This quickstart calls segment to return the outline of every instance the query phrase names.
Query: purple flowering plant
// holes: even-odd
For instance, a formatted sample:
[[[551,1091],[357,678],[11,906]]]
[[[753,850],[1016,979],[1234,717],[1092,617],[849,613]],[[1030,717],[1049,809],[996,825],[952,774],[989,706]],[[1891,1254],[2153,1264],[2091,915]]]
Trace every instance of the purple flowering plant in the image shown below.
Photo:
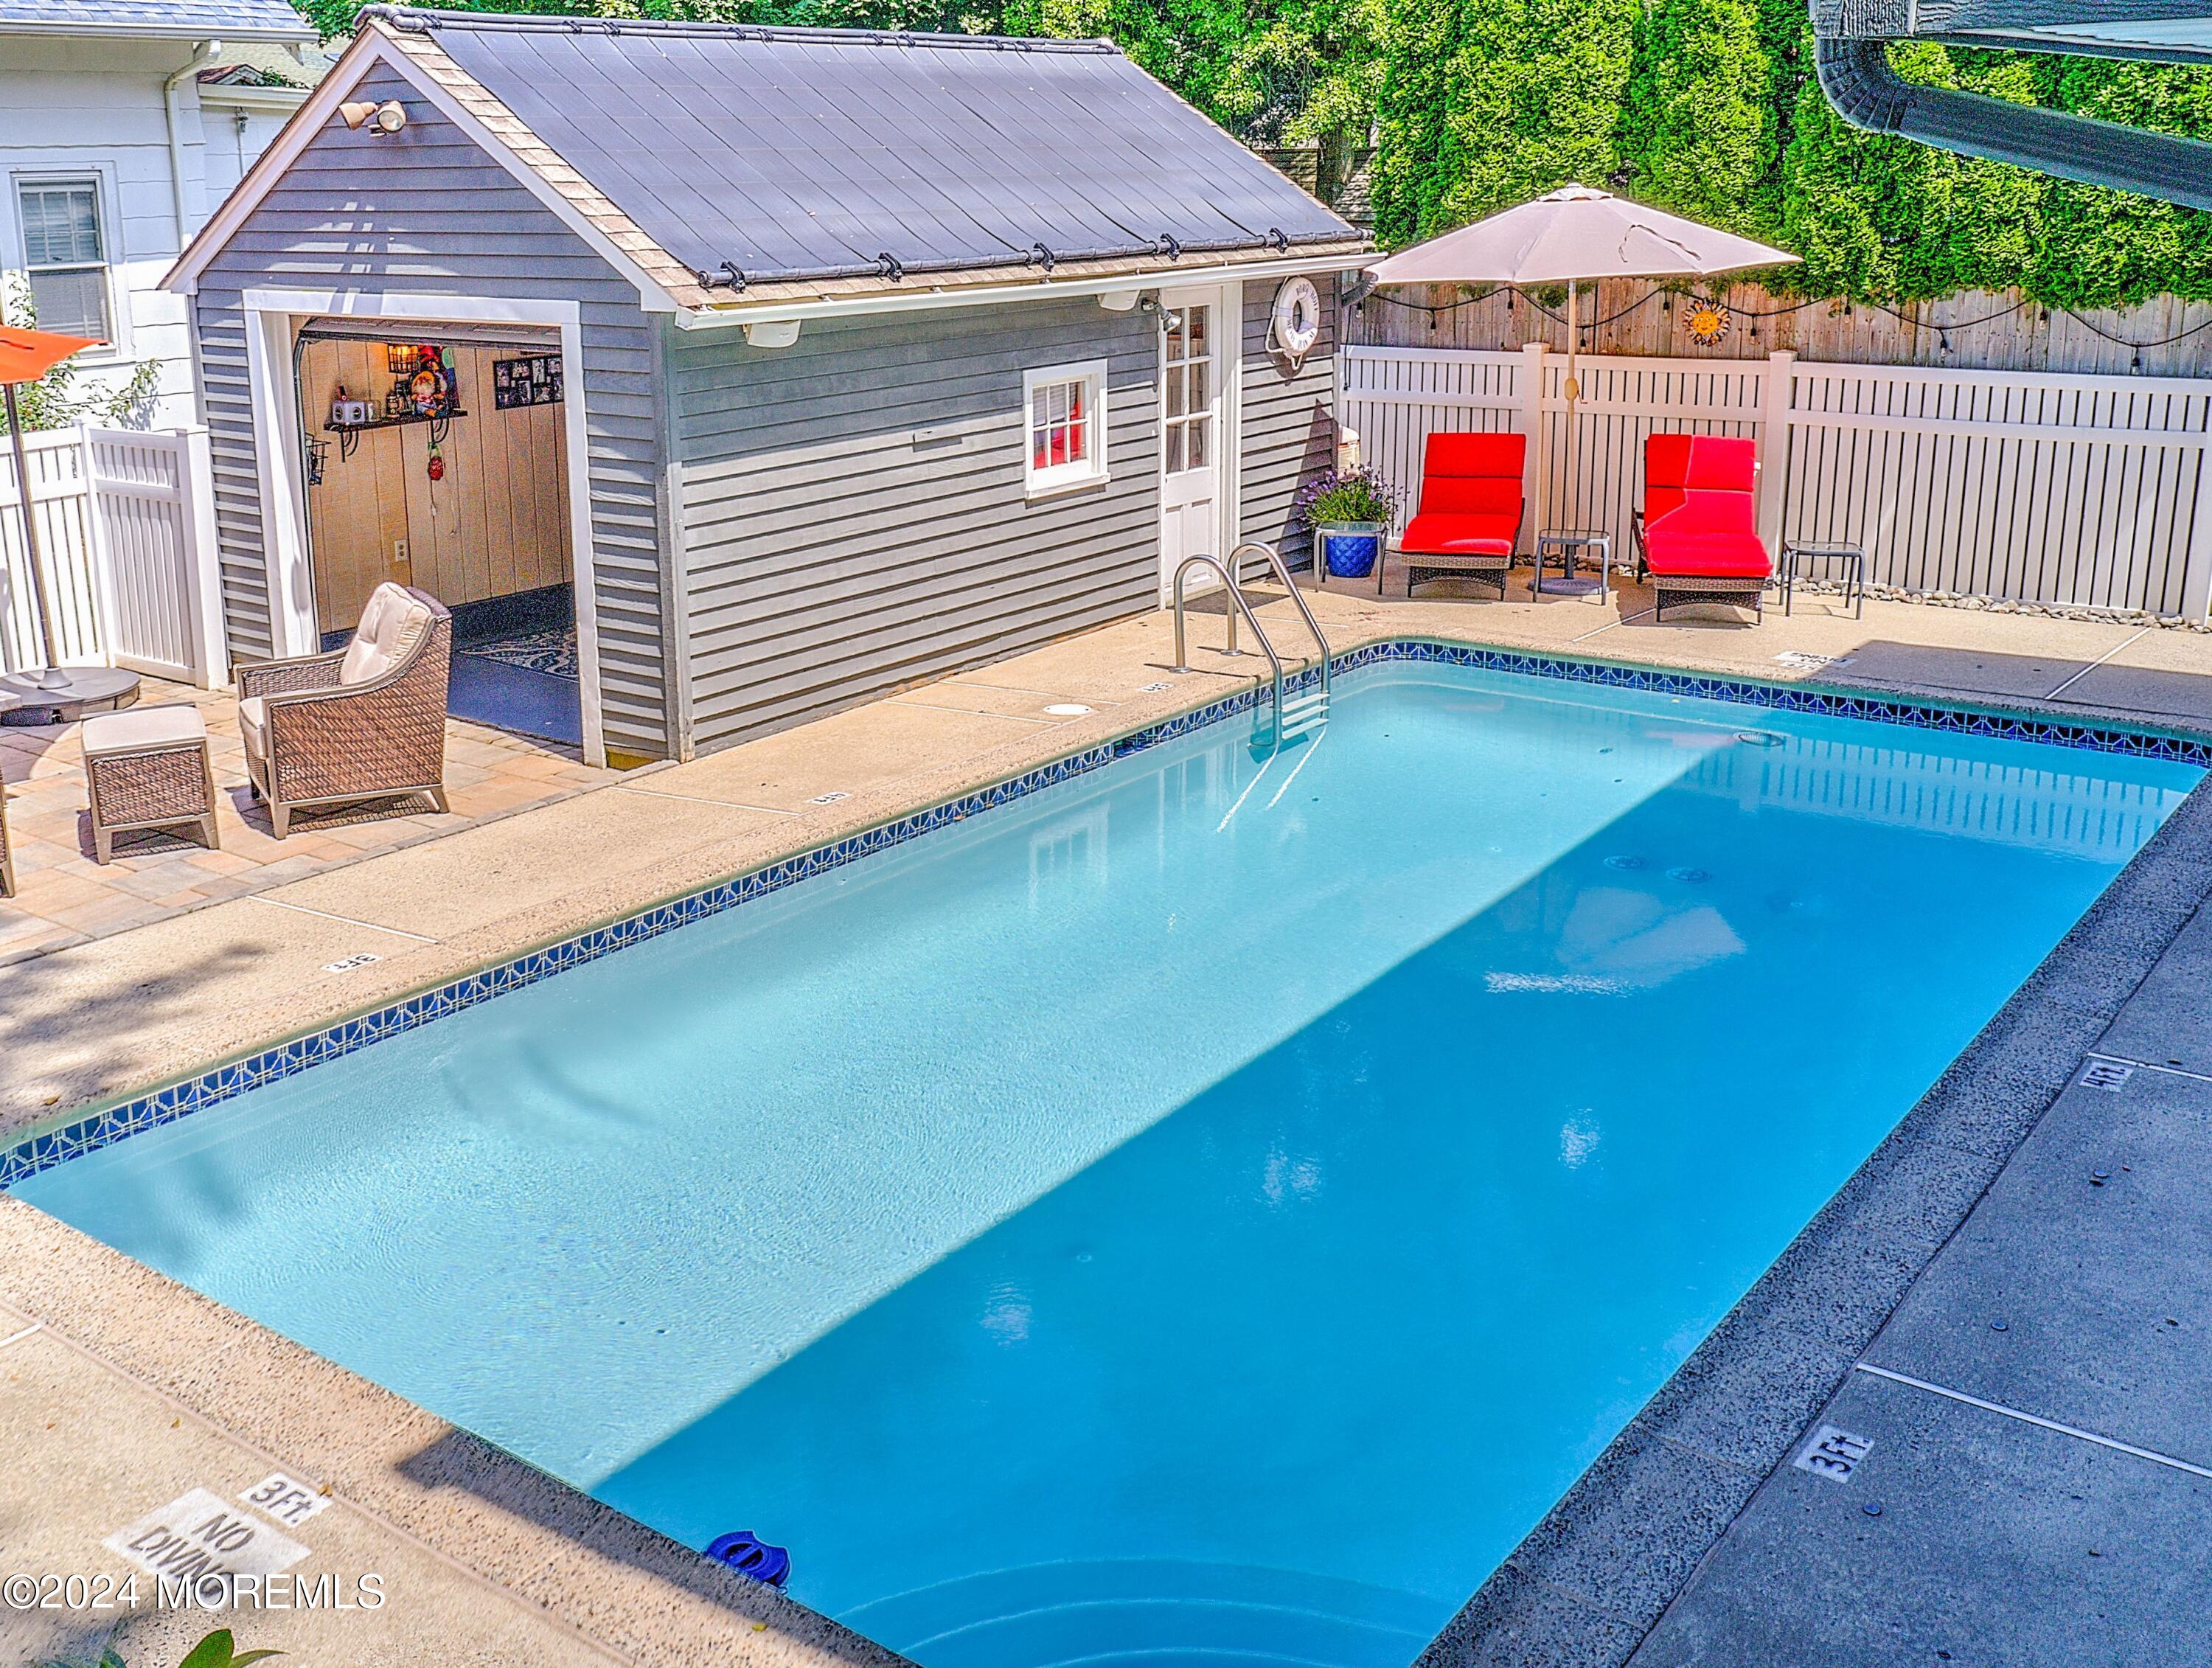
[[[1388,523],[1394,518],[1402,499],[1402,493],[1369,466],[1351,469],[1329,468],[1315,474],[1299,487],[1293,499],[1293,519],[1308,528],[1332,523]]]

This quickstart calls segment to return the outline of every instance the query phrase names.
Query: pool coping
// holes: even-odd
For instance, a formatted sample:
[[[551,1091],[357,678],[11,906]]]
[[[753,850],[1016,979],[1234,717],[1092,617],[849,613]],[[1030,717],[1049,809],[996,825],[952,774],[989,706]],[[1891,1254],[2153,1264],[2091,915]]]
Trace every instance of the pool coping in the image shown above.
[[[1245,712],[1267,699],[1260,685],[1131,727],[1058,758],[805,849],[421,989],[209,1068],[158,1090],[121,1094],[32,1128],[5,1148],[12,1158],[45,1141],[35,1170],[228,1099],[244,1090],[737,904]],[[295,1343],[48,1218],[18,1199],[0,1208],[0,1233],[48,1251],[72,1243],[80,1257],[39,1257],[32,1282],[78,1300],[38,1306],[46,1313],[76,1311],[96,1279],[126,1287],[131,1306],[184,1299],[192,1323],[330,1397],[366,1397],[386,1423],[425,1434],[423,1452],[449,1452],[469,1493],[480,1533],[486,1508],[556,1523],[578,1559],[605,1559],[610,1543],[628,1548],[615,1561],[690,1593],[709,1588],[721,1613],[754,1614],[843,1661],[896,1662],[903,1659],[779,1597],[732,1604],[721,1573],[686,1549]],[[2212,735],[2177,727],[2051,713],[2036,706],[1869,691],[1865,686],[1670,670],[1601,657],[1497,648],[1417,634],[1389,633],[1332,656],[1333,673],[1384,662],[1452,664],[1677,696],[2079,746],[2212,765]],[[1617,1451],[1662,1401],[1708,1364],[1702,1348],[1496,1572],[1422,1660],[1435,1663],[1499,1659],[1450,1653],[1471,1622],[1502,1639],[1520,1630],[1535,1609],[1568,1628],[1541,1661],[1625,1660],[1625,1654],[1587,1655],[1588,1635],[1620,1643],[1619,1618],[1573,1600],[1574,1588],[1531,1568],[1568,1538],[1564,1516],[1586,1517],[1593,1489],[1636,1485]],[[496,1574],[504,1556],[463,1561],[560,1613],[570,1609],[551,1567]],[[1877,1160],[1870,1160],[1775,1265],[1781,1271]],[[379,1508],[394,1520],[429,1529],[422,1501],[387,1498]],[[2062,944],[2071,943],[2145,860],[2141,853]],[[594,1615],[633,1635],[648,1622],[592,1603]],[[153,1365],[151,1354],[126,1330],[112,1353]],[[184,1394],[193,1405],[222,1399],[228,1390],[198,1381]],[[89,1144],[67,1146],[87,1123],[112,1120]],[[366,1476],[349,1479],[364,1499],[387,1493]],[[2167,823],[2211,801],[2200,788]],[[489,1536],[502,1554],[514,1550],[513,1530]],[[1980,1038],[1945,1074],[1948,1083],[1983,1043]],[[1319,677],[1310,667],[1288,681],[1295,688]],[[1720,1337],[1753,1300],[1747,1297],[1714,1336]],[[155,1371],[167,1381],[179,1372],[164,1362]]]
[[[232,1057],[169,1083],[111,1096],[26,1128],[0,1147],[0,1193],[59,1164],[606,955],[1083,775],[1256,708],[1268,698],[1267,685],[1257,684],[1176,715],[1147,722],[1065,756],[804,849],[544,943]],[[1437,664],[1933,730],[2074,747],[2212,768],[2212,736],[2143,723],[2057,716],[2033,707],[1946,701],[1818,682],[1790,683],[1662,668],[1607,659],[1498,648],[1421,636],[1392,636],[1330,655],[1331,677],[1379,664]],[[1322,670],[1311,665],[1285,679],[1285,692],[1318,684]]]

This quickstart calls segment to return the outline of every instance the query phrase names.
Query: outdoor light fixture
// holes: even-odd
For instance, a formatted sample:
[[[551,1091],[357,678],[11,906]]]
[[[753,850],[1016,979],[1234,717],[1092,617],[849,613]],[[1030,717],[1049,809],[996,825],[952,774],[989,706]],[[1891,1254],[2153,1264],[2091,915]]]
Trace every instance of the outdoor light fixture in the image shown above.
[[[391,134],[398,132],[405,126],[407,119],[404,108],[396,100],[386,100],[380,105],[357,100],[340,104],[339,113],[348,127],[357,131],[366,127],[373,134]]]
[[[1182,314],[1164,307],[1156,295],[1149,293],[1143,296],[1139,305],[1140,312],[1155,317],[1163,333],[1180,329],[1182,322]]]

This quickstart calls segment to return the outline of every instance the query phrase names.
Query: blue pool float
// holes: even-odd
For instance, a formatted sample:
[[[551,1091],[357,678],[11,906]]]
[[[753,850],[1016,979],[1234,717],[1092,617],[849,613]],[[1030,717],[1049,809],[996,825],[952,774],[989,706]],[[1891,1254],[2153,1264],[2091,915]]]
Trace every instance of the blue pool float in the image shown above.
[[[706,1555],[750,1578],[781,1590],[786,1586],[792,1565],[787,1550],[761,1540],[750,1531],[737,1531],[717,1537],[706,1549]]]

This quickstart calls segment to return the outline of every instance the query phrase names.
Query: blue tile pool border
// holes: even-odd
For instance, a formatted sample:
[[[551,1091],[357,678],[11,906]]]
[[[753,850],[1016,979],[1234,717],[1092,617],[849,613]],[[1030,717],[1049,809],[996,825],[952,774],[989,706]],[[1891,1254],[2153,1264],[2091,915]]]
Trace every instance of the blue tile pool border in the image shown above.
[[[0,1152],[0,1192],[62,1163],[606,955],[1072,779],[1254,709],[1266,695],[1257,687],[1223,698],[988,786],[794,855],[312,1032],[26,1137]],[[1438,664],[1814,715],[1886,722],[1942,732],[2061,746],[2212,768],[2212,738],[1803,685],[1789,685],[1485,648],[1420,638],[1400,637],[1332,656],[1336,675],[1383,663]],[[1293,689],[1318,681],[1318,669],[1309,667],[1285,683]]]

